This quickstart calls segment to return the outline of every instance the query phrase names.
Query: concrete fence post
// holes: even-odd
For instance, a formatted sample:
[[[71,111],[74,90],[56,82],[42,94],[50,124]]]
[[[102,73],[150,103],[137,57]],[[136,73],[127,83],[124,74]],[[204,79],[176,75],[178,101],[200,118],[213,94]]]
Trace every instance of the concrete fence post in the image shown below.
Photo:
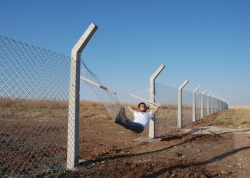
[[[186,80],[178,89],[178,115],[177,126],[178,128],[182,128],[182,90],[186,85],[189,81],[190,80]]]
[[[204,95],[208,90],[207,89],[203,91],[201,95],[201,118],[205,117],[204,116]]]
[[[207,115],[211,114],[210,113],[210,96],[212,93],[211,91],[209,94],[208,92],[207,99]]]
[[[68,122],[68,129],[67,150],[67,165],[66,167],[71,170],[73,170],[79,163],[79,110],[80,98],[79,94],[80,90],[80,63],[81,53],[97,29],[97,27],[95,24],[91,23],[84,33],[72,49],[71,56],[71,67],[70,76],[69,97],[69,101]]]
[[[212,96],[212,104],[211,113],[214,114],[215,108],[215,104],[216,106],[215,101],[215,97],[216,93],[215,92]]]
[[[160,74],[163,69],[164,69],[165,65],[161,64],[159,67],[150,78],[150,102],[155,103],[155,81],[156,77]],[[149,124],[149,137],[151,138],[155,138],[155,116],[151,118]]]
[[[199,89],[201,86],[202,85],[198,85],[193,91],[192,96],[193,94],[192,98],[193,102],[191,103],[193,103],[192,108],[192,121],[195,122],[196,120],[196,93]]]

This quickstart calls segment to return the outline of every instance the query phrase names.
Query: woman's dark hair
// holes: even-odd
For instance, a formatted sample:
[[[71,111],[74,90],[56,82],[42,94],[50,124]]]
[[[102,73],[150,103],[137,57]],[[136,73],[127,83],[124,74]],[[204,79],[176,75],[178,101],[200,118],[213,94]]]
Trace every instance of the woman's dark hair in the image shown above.
[[[147,107],[145,103],[143,102],[142,102],[138,104],[138,108],[140,108],[141,103],[142,104],[146,107]]]

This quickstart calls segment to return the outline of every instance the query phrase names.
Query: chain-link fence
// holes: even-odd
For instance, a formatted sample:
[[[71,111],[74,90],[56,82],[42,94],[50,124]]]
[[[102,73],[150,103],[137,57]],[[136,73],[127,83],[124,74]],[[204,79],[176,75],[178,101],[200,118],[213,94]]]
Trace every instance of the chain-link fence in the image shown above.
[[[192,101],[193,103],[192,96],[192,92],[184,90],[182,92],[182,111],[181,115],[182,119],[181,121],[182,123],[182,127],[185,127],[191,124],[192,122]]]
[[[219,99],[206,95],[199,93],[193,93],[189,91],[183,90],[181,92],[181,98],[179,101],[178,89],[173,87],[167,86],[162,84],[156,83],[155,86],[155,97],[157,100],[157,102],[161,104],[160,110],[156,112],[155,126],[156,138],[166,134],[170,132],[174,129],[179,128],[177,123],[179,119],[181,119],[181,128],[186,127],[190,125],[194,120],[196,121],[204,117],[217,112],[227,109],[228,107],[227,103]],[[181,118],[177,118],[179,109],[181,112]],[[181,106],[182,107],[178,108],[178,103],[181,99]]]
[[[69,82],[70,70],[70,57],[66,56],[44,49],[10,39],[0,35],[0,158],[0,177],[15,177],[38,176],[46,175],[51,172],[58,171],[65,168],[67,149],[67,130]]]
[[[178,90],[175,88],[167,86],[162,84],[156,83],[155,86],[155,97],[157,100],[157,102],[161,104],[160,108],[157,112],[156,114],[155,125],[155,133],[156,137],[160,137],[162,135],[166,134],[166,132],[171,132],[171,130],[176,128],[177,126],[177,121],[178,101]]]
[[[80,60],[71,60],[76,64],[71,64],[70,57],[66,56],[10,39],[0,35],[0,158],[0,177],[20,177],[49,175],[50,173],[65,170],[66,164],[71,169],[78,164],[79,158],[79,147],[79,129],[78,120],[80,107],[77,103],[79,99],[76,93],[79,93],[78,82],[75,83],[71,81],[77,81],[77,75],[80,70]],[[156,83],[155,88],[155,98],[156,102],[162,105],[156,114],[155,127],[156,137],[163,135],[177,127],[179,106],[178,103],[179,91],[175,88]],[[227,104],[221,100],[200,94],[196,94],[195,116],[197,120],[208,115],[222,110],[227,109]],[[188,126],[192,121],[192,93],[187,91],[182,91],[181,120],[181,126]],[[116,103],[119,101],[110,96],[107,100],[102,101],[105,106],[111,98]],[[122,104],[126,105],[131,102],[125,100]],[[148,100],[150,94],[148,89],[146,92]],[[70,84],[70,74],[72,77]]]
[[[195,118],[196,120],[200,120],[201,118],[201,94],[199,93],[195,93]]]

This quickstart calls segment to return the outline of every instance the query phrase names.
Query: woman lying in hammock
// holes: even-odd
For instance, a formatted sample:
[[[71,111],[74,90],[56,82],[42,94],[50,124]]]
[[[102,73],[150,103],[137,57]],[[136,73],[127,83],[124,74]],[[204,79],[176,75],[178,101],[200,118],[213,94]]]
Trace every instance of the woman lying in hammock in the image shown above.
[[[144,102],[142,102],[138,104],[138,107],[139,111],[136,111],[134,107],[128,106],[128,109],[133,113],[134,117],[134,121],[129,120],[126,116],[124,107],[121,108],[114,122],[124,127],[125,128],[130,130],[138,134],[142,132],[144,132],[143,131],[149,122],[150,120],[154,115],[157,110],[158,110],[159,106],[156,106],[150,107],[151,111],[147,112],[146,112],[148,108]]]

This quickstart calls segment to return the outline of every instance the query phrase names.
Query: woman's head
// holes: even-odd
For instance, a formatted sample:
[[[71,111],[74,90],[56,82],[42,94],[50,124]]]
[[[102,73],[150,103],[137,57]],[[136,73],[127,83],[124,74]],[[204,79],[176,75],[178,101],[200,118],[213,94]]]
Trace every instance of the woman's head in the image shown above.
[[[146,112],[147,108],[146,104],[143,102],[142,102],[138,104],[138,107],[141,112]]]

